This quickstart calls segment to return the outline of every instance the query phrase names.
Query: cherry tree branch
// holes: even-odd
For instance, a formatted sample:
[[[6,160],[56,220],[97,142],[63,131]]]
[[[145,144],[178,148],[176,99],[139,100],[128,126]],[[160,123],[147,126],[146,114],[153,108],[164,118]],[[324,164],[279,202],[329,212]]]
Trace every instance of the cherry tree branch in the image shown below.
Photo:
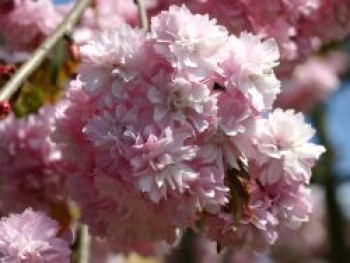
[[[63,20],[63,21],[58,27],[39,47],[34,53],[29,60],[20,67],[9,81],[1,88],[0,93],[0,101],[8,101],[11,97],[18,89],[23,83],[35,70],[39,66],[50,51],[62,37],[66,34],[71,32],[74,26],[77,22],[83,13],[86,8],[90,5],[90,0],[79,0],[73,8],[67,15]]]
[[[90,245],[91,241],[88,229],[89,228],[85,225],[81,225],[80,230],[79,248],[78,255],[78,263],[89,263],[90,261]]]
[[[144,2],[144,0],[136,0],[136,2],[138,6],[139,18],[141,26],[145,31],[148,31],[148,21],[146,9]]]

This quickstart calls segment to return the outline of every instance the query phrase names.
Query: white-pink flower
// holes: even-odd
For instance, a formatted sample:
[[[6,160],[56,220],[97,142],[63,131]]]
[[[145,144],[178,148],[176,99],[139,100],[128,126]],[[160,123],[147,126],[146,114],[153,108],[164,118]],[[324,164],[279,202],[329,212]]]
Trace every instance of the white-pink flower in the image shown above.
[[[198,144],[201,146],[199,150],[199,156],[204,163],[215,163],[223,173],[230,168],[237,168],[237,158],[241,156],[240,150],[236,142],[236,136],[246,132],[246,126],[247,122],[255,117],[254,113],[246,99],[238,92],[234,95],[225,91],[221,91],[218,97],[218,101],[217,105],[218,109],[217,116],[211,128],[206,132],[198,136]]]
[[[8,12],[0,15],[0,22],[2,26],[1,30],[1,34],[5,39],[6,42],[12,49],[20,51],[31,51],[37,47],[45,38],[48,35],[57,27],[62,18],[59,13],[55,9],[53,3],[49,0],[39,0],[35,1],[31,0],[14,0],[13,8]]]
[[[279,53],[276,42],[272,39],[270,39],[263,41],[257,36],[247,33],[242,33],[239,38],[232,36],[230,38],[230,56],[221,64],[224,70],[225,80],[225,86],[227,86],[228,91],[238,89],[241,91],[250,102],[253,108],[259,111],[270,110],[276,97],[276,96],[280,91],[280,83],[276,77],[273,69],[278,65]]]
[[[166,73],[162,73],[154,78],[154,86],[150,87],[147,94],[150,101],[154,106],[154,121],[162,123],[165,125],[172,125],[175,121],[181,125],[191,124],[197,131],[202,132],[209,128],[210,123],[216,118],[217,110],[217,95],[212,93],[207,85],[199,82],[192,82],[182,77],[177,77],[174,79],[166,79],[170,77],[164,74]]]
[[[259,178],[262,182],[271,184],[276,182],[281,179],[288,182],[298,181],[308,183],[311,176],[311,169],[316,161],[325,150],[323,146],[316,145],[313,143],[309,142],[315,133],[314,129],[310,125],[305,123],[304,116],[300,113],[296,113],[292,110],[282,111],[281,109],[277,109],[271,113],[267,119],[257,119],[251,140],[254,148],[251,153],[246,153],[262,170]]]
[[[138,186],[142,192],[148,193],[152,201],[157,202],[162,199],[167,197],[170,191],[175,191],[181,194],[185,194],[185,190],[189,188],[189,182],[196,180],[199,174],[191,168],[188,162],[193,160],[196,155],[197,148],[192,145],[186,145],[185,140],[191,136],[187,131],[173,130],[168,126],[165,130],[158,135],[151,131],[137,139],[136,143],[133,147],[136,151],[135,156],[130,161],[133,172],[138,181]]]
[[[131,79],[137,74],[146,68],[150,70],[149,66],[152,61],[150,58],[152,52],[146,42],[146,36],[142,30],[134,29],[127,25],[122,24],[119,28],[114,29],[104,30],[95,35],[92,39],[80,48],[80,52],[83,63],[79,71],[81,74],[81,79],[85,84],[84,88],[88,91],[95,94],[99,94],[103,89],[112,87],[115,93],[121,92],[118,88],[120,84]]]
[[[192,74],[196,77],[204,78],[209,73],[215,71],[221,71],[217,64],[225,57],[227,52],[226,47],[228,36],[228,32],[224,27],[217,25],[216,20],[210,20],[208,15],[205,16],[192,14],[185,5],[180,7],[176,6],[171,6],[168,11],[161,12],[160,14],[152,18],[151,27],[151,38],[155,43],[156,51],[167,58],[175,69],[186,74]]]
[[[23,262],[34,263],[42,262],[53,263],[69,263],[70,250],[68,242],[61,238],[57,237],[59,230],[59,226],[57,222],[40,212],[35,212],[30,207],[21,214],[10,214],[9,217],[5,217],[0,220],[0,261],[6,263],[19,263]]]
[[[49,105],[40,110],[39,114],[33,114],[18,120],[13,113],[0,122],[0,179],[1,183],[0,190],[0,206],[2,211],[21,211],[26,207],[30,206],[44,210],[49,210],[50,204],[64,199],[65,194],[64,183],[68,167],[62,156],[61,148],[53,142],[49,137],[53,126],[55,109]]]

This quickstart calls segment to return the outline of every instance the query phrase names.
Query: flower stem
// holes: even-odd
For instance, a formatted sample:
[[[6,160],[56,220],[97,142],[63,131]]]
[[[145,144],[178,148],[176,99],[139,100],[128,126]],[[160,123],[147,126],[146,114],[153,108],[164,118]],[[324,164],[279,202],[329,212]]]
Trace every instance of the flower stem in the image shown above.
[[[50,51],[63,36],[71,31],[81,16],[84,11],[89,5],[91,0],[79,0],[73,8],[63,20],[63,21],[58,27],[39,47],[34,53],[29,60],[20,67],[9,81],[4,85],[0,91],[0,101],[8,101],[11,97],[18,89],[22,84],[35,70],[39,66]]]
[[[89,234],[88,227],[85,225],[81,225],[80,230],[79,248],[78,255],[78,263],[89,263],[90,261],[90,246],[91,240]]]
[[[136,0],[138,7],[139,17],[140,23],[142,27],[145,31],[148,31],[148,21],[146,9],[144,2],[144,0]]]

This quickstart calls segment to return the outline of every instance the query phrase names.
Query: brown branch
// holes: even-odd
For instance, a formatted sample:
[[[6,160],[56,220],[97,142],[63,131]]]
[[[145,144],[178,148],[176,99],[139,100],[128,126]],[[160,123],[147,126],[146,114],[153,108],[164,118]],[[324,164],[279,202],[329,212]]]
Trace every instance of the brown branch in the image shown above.
[[[141,26],[145,31],[148,31],[148,21],[146,9],[144,2],[144,0],[136,0],[137,6],[138,6],[139,18]]]
[[[62,23],[58,27],[39,47],[34,53],[29,60],[20,67],[9,81],[4,85],[0,91],[0,101],[8,101],[11,97],[18,89],[23,83],[35,70],[39,66],[50,51],[63,36],[71,31],[83,13],[85,9],[89,6],[91,0],[79,0],[73,8],[64,19]]]

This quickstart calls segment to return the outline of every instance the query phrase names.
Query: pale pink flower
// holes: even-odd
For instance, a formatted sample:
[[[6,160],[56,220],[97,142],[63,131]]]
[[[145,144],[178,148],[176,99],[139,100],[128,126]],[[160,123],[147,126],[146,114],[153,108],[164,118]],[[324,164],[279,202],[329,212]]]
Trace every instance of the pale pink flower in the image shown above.
[[[14,5],[10,12],[0,15],[0,22],[2,26],[1,30],[1,34],[5,39],[6,42],[12,49],[20,51],[31,51],[37,47],[45,38],[48,35],[57,27],[62,18],[58,12],[54,9],[53,3],[49,0],[39,0],[35,1],[31,0],[14,0]]]
[[[188,123],[190,123],[197,131],[202,132],[209,128],[210,122],[216,117],[217,109],[217,95],[212,93],[207,85],[202,83],[188,81],[187,79],[180,77],[173,79],[166,79],[164,72],[163,74],[156,76],[154,80],[154,86],[150,87],[147,94],[150,101],[154,106],[154,121],[162,123],[166,125],[174,124],[171,122],[177,122],[182,125]]]
[[[22,210],[28,206],[37,207],[41,209],[49,209],[51,203],[64,199],[64,184],[67,164],[62,158],[61,148],[51,141],[49,137],[53,125],[55,108],[48,106],[40,110],[39,114],[33,114],[25,118],[18,119],[12,114],[0,122],[0,179],[1,181],[0,194],[2,201],[0,206],[3,211],[15,211]]]
[[[34,263],[42,262],[53,263],[69,263],[70,250],[68,242],[61,238],[57,237],[59,230],[59,226],[57,222],[40,212],[35,212],[30,208],[25,210],[22,214],[10,214],[9,217],[5,217],[0,220],[0,262],[17,263],[23,262]]]
[[[280,251],[286,255],[287,257],[296,250],[300,251],[300,255],[305,261],[305,258],[317,257],[319,255],[325,255],[327,252],[328,243],[327,232],[327,215],[325,197],[325,189],[322,187],[314,184],[311,188],[311,194],[308,201],[312,206],[313,210],[307,223],[303,224],[301,228],[296,231],[295,229],[285,229],[281,231],[279,239],[276,245],[276,251]],[[297,238],[299,242],[293,242]]]
[[[267,187],[265,190],[272,200],[272,208],[274,212],[278,217],[282,226],[287,228],[296,229],[300,228],[301,224],[309,220],[309,215],[312,213],[311,198],[310,194],[311,190],[302,184],[288,185],[284,185],[283,182],[280,186],[278,184],[271,188]]]
[[[92,166],[91,160],[92,154],[89,148],[89,142],[82,133],[82,131],[86,122],[96,110],[90,101],[90,99],[82,89],[84,84],[78,77],[76,80],[70,81],[69,86],[70,87],[66,94],[65,98],[59,103],[55,110],[55,120],[53,130],[49,137],[62,149],[62,154],[65,161],[74,165],[72,167],[83,170],[88,169]]]
[[[210,20],[208,16],[196,15],[191,13],[185,5],[180,7],[171,6],[168,11],[161,12],[160,14],[152,18],[151,27],[151,37],[155,44],[156,51],[167,58],[171,63],[174,68],[181,72],[194,75],[201,78],[205,77],[209,73],[215,71],[219,71],[218,63],[226,56],[227,50],[226,44],[227,44],[228,33],[225,28],[216,24],[216,20]]]
[[[274,244],[277,238],[277,230],[278,220],[271,212],[267,211],[263,200],[256,200],[256,203],[252,203],[251,207],[253,210],[251,215],[244,214],[240,222],[235,222],[231,212],[222,212],[217,215],[207,216],[204,222],[204,226],[205,232],[209,238],[215,240],[221,245],[236,249],[243,249],[256,252],[264,252],[270,245]]]
[[[198,202],[197,206],[199,211],[205,211],[212,214],[217,214],[220,210],[222,206],[228,203],[229,189],[224,183],[224,175],[220,169],[213,165],[207,165],[200,168],[197,168],[200,176],[200,180],[190,182],[189,192],[198,199],[197,202]]]
[[[239,38],[232,36],[230,39],[230,55],[227,60],[224,61],[222,65],[224,71],[225,81],[228,91],[234,92],[238,88],[250,102],[253,108],[259,111],[271,109],[273,102],[280,91],[280,83],[274,73],[273,68],[278,65],[279,53],[278,48],[275,41],[272,39],[261,41],[259,37],[248,33],[242,33]]]
[[[241,156],[239,145],[236,144],[236,136],[246,132],[246,123],[254,117],[254,114],[247,100],[238,92],[234,95],[227,92],[222,92],[218,97],[218,110],[217,117],[211,128],[206,132],[198,136],[198,144],[201,146],[199,150],[199,156],[204,163],[213,163],[218,166],[223,174],[228,168],[237,168],[237,158]]]
[[[122,25],[116,29],[105,30],[95,35],[93,39],[79,49],[82,58],[83,64],[79,70],[81,74],[81,80],[85,83],[84,88],[91,93],[99,93],[105,88],[118,89],[114,92],[119,92],[118,88],[121,82],[128,81],[144,68],[150,69],[146,67],[150,61],[150,51],[146,42],[146,37],[143,31],[134,29],[127,25]]]
[[[175,191],[183,195],[185,190],[189,188],[189,182],[197,180],[199,174],[190,167],[188,162],[195,158],[197,150],[195,146],[185,144],[185,140],[191,136],[188,132],[179,130],[172,130],[169,126],[159,135],[151,132],[139,137],[133,147],[136,151],[136,156],[131,159],[130,162],[135,177],[138,178],[138,186],[142,192],[148,193],[151,200],[158,203],[162,199],[167,197],[169,191]]]
[[[217,19],[219,24],[226,26],[228,31],[237,35],[244,31],[252,32],[266,39],[274,37],[280,49],[282,63],[277,70],[280,76],[287,77],[296,65],[316,51],[323,45],[331,42],[340,40],[350,33],[350,10],[348,0],[263,0],[259,1],[251,0],[218,0],[214,1],[204,0],[164,0],[158,2],[158,8],[150,13],[154,14],[162,10],[168,9],[171,4],[181,5],[186,4],[191,12],[203,14],[209,14],[210,17]]]
[[[252,140],[253,148],[252,152],[247,152],[248,156],[262,169],[259,180],[267,184],[271,184],[281,180],[291,183],[294,181],[303,182],[309,182],[311,175],[311,169],[316,161],[325,150],[323,146],[316,145],[313,143],[309,142],[314,135],[315,131],[310,125],[305,123],[304,116],[300,113],[296,113],[292,110],[283,111],[280,109],[276,109],[271,113],[267,119],[257,119],[251,139]]]

